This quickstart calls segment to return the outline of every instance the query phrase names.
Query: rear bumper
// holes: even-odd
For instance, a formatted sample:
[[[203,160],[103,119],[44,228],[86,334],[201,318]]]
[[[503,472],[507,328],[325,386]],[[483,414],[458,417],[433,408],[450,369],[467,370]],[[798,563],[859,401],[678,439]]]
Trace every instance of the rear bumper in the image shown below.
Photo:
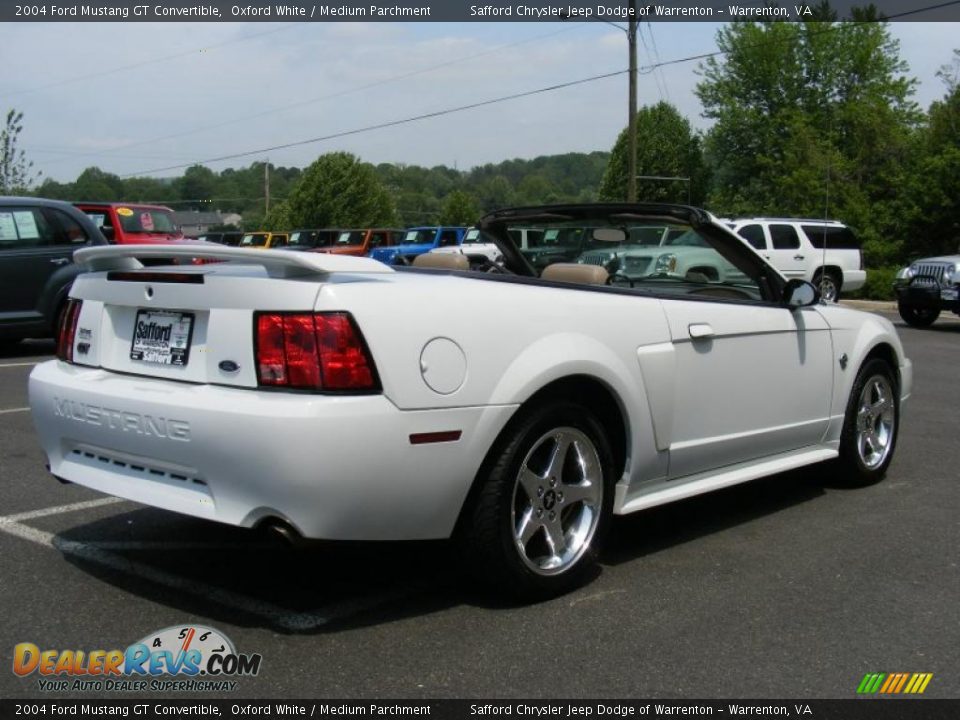
[[[842,291],[847,292],[858,290],[864,286],[866,281],[866,271],[862,270],[843,270]]]
[[[324,396],[267,392],[139,378],[50,361],[37,366],[30,376],[30,404],[40,441],[54,475],[101,492],[164,509],[248,528],[271,516],[287,521],[306,537],[345,540],[391,540],[449,537],[474,477],[493,439],[516,407],[496,406],[402,412],[383,396]],[[460,441],[411,445],[410,434],[461,429]]]

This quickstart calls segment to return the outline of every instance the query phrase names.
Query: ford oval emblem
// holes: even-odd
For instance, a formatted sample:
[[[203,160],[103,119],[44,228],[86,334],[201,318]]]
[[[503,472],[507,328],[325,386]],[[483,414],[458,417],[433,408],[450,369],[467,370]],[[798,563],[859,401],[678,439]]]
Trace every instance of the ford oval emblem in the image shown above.
[[[238,371],[240,368],[239,364],[231,360],[222,360],[218,365],[219,369],[224,372],[232,373]]]

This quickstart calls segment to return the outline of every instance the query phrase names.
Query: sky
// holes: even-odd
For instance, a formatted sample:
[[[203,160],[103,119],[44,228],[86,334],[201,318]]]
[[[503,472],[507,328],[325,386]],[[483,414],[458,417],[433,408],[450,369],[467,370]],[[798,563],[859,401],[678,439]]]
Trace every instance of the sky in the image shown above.
[[[268,159],[273,165],[304,166],[326,151],[347,150],[370,162],[453,166],[463,169],[509,159],[576,151],[609,150],[627,120],[627,78],[625,74],[500,103],[285,149],[263,150],[277,145],[326,136],[626,69],[627,45],[625,32],[605,23],[128,23],[0,23],[0,112],[15,108],[24,114],[20,145],[45,177],[71,182],[88,165],[121,175],[178,176],[184,170],[173,166],[202,163],[218,171]],[[643,73],[644,66],[716,50],[717,23],[654,23],[641,25],[639,104],[668,100],[698,128],[708,127],[695,92],[698,62],[686,62]],[[944,94],[943,83],[934,75],[960,45],[960,23],[895,22],[890,27],[919,86],[915,98],[924,108]],[[212,159],[250,151],[254,154],[221,162]]]

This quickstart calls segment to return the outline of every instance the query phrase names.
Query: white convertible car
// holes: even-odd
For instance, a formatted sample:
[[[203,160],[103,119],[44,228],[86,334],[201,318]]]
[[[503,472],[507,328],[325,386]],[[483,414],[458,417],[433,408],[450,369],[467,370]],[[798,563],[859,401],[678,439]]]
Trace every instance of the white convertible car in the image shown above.
[[[612,515],[626,514],[805,465],[821,463],[853,485],[882,478],[894,454],[902,402],[909,396],[913,373],[892,324],[879,316],[821,304],[809,282],[786,280],[746,244],[704,211],[672,205],[618,204],[502,209],[478,224],[502,249],[505,267],[472,272],[465,256],[426,254],[410,267],[390,267],[366,258],[226,248],[117,246],[79,250],[75,259],[90,271],[76,280],[57,344],[59,359],[36,366],[30,378],[30,404],[52,475],[106,493],[168,510],[244,527],[271,526],[301,537],[354,540],[403,540],[452,537],[462,544],[469,568],[504,591],[534,597],[564,591],[586,577]],[[688,227],[739,274],[727,281],[697,273],[611,280],[599,265],[552,263],[539,277],[510,238],[510,228],[589,228],[594,242],[624,243],[633,227],[656,223]],[[137,259],[159,253],[225,262],[145,268]]]

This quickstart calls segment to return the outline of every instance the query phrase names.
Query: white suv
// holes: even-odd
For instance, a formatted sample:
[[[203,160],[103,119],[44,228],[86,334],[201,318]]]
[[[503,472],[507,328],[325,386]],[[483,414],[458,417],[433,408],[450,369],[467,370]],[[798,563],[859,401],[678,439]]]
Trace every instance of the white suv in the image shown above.
[[[744,239],[787,278],[799,278],[813,283],[818,286],[825,301],[836,302],[841,292],[859,289],[864,285],[866,277],[860,243],[849,228],[837,221],[790,218],[738,218],[727,223],[735,233]]]

